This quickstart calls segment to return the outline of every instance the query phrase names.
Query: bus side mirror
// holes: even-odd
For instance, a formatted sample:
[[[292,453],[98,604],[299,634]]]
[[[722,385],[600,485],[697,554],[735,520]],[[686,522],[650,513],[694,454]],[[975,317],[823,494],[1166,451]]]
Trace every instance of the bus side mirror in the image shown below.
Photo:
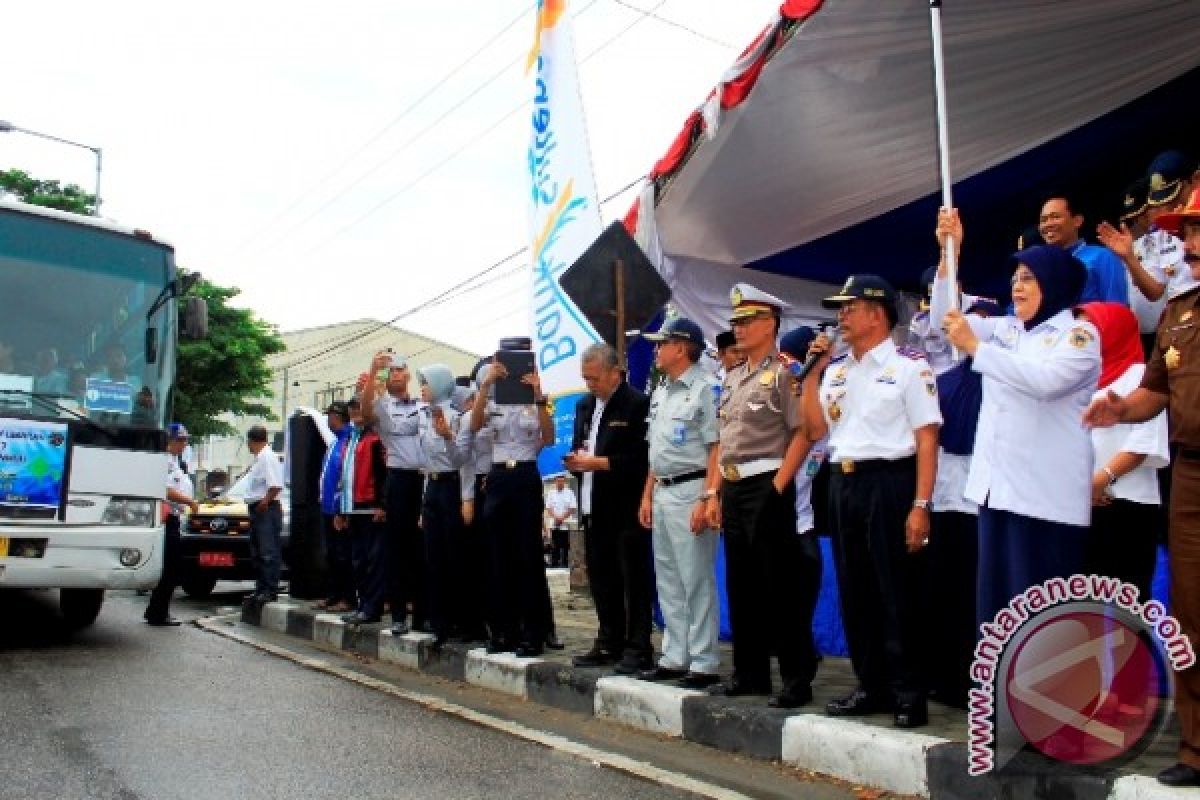
[[[156,363],[158,354],[157,337],[158,336],[157,329],[153,327],[148,327],[145,332],[144,349],[144,360],[146,364],[151,364]]]
[[[185,300],[185,308],[181,328],[185,339],[198,340],[206,338],[208,334],[208,306],[205,298],[190,296]]]

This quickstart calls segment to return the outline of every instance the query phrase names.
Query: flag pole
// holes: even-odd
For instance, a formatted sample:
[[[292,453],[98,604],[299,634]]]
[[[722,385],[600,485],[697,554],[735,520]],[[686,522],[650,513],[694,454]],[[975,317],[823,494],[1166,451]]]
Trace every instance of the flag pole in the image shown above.
[[[942,0],[929,0],[932,42],[940,180],[941,184],[941,206],[953,209],[952,182],[948,128],[942,25],[941,18]],[[958,289],[958,273],[957,256],[953,237],[947,237],[942,254],[945,265],[947,290],[950,295],[950,308],[960,311],[960,293]],[[959,354],[955,348],[953,357],[957,360]]]

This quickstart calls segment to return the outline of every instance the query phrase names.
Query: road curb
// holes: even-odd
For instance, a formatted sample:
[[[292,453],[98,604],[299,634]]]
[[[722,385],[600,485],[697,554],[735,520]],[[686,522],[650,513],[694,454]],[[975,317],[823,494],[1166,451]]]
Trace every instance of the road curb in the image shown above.
[[[791,713],[665,685],[535,658],[519,658],[512,654],[489,654],[482,648],[450,643],[435,649],[431,634],[413,633],[397,636],[381,626],[347,626],[338,618],[289,601],[242,608],[242,622],[339,650],[355,652],[411,670],[466,683],[552,707],[607,719],[652,733],[680,738],[729,752],[782,762],[866,786],[938,800],[1004,800],[1042,797],[1069,800],[1171,800],[1195,794],[1166,788],[1146,776],[1099,777],[1065,770],[1031,770],[971,779],[966,772],[966,745],[919,733],[891,729],[814,713]]]

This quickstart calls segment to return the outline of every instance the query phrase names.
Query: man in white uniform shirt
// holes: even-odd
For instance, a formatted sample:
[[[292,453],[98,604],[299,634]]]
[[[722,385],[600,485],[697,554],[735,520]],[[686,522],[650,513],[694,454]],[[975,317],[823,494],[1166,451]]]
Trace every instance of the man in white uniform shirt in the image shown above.
[[[551,517],[551,532],[553,551],[551,566],[558,567],[568,567],[570,529],[568,522],[577,512],[578,507],[575,492],[568,486],[565,475],[560,475],[555,478],[553,487],[547,492],[545,500],[546,508]]]
[[[181,515],[188,510],[195,512],[199,507],[193,496],[193,485],[187,474],[179,466],[179,456],[188,443],[188,431],[181,423],[172,423],[167,429],[167,462],[166,499],[168,503],[168,516],[165,524],[162,574],[159,583],[151,593],[144,617],[147,624],[158,627],[180,625],[180,621],[169,614],[169,603],[178,582]]]
[[[249,471],[245,500],[250,518],[250,537],[251,553],[256,575],[256,591],[246,601],[251,604],[260,605],[277,599],[282,561],[281,550],[282,508],[278,499],[283,487],[283,472],[279,458],[268,445],[266,428],[255,425],[247,433],[247,444],[255,459]]]

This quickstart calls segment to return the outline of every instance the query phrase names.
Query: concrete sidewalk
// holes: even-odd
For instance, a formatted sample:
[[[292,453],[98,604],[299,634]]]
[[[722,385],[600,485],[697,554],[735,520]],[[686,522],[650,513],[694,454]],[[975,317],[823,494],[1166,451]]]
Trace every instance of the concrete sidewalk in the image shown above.
[[[463,681],[533,702],[617,721],[637,728],[759,758],[776,760],[859,784],[905,794],[934,798],[1117,798],[1131,800],[1200,796],[1197,792],[1163,788],[1150,775],[1172,763],[1177,737],[1169,733],[1122,774],[1090,775],[1039,759],[1009,766],[1004,776],[968,777],[966,769],[966,713],[931,702],[930,725],[917,731],[896,730],[888,714],[852,720],[827,718],[822,712],[826,702],[853,689],[855,681],[847,659],[826,657],[819,666],[812,705],[792,711],[768,708],[764,698],[715,698],[698,692],[611,674],[611,670],[572,667],[571,656],[588,650],[596,627],[589,599],[568,593],[566,570],[549,570],[558,634],[567,647],[536,659],[522,659],[510,654],[487,654],[482,646],[450,643],[435,653],[429,646],[433,636],[415,633],[395,638],[385,626],[348,627],[336,615],[316,612],[309,603],[284,598],[255,612],[243,610],[243,621],[335,649],[348,651],[453,680]],[[722,663],[727,671],[732,661],[728,644],[722,644]]]

